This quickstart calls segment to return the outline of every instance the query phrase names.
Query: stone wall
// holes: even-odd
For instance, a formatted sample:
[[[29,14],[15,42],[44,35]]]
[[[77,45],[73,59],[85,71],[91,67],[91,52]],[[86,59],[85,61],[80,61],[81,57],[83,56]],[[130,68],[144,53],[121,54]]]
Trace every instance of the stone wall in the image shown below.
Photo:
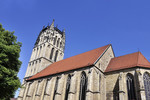
[[[113,72],[107,73],[106,76],[106,88],[107,86],[106,91],[107,95],[106,96],[107,99],[105,100],[128,100],[127,84],[126,82],[127,76],[128,73],[132,74],[134,76],[134,80],[135,90],[136,98],[139,100],[146,100],[145,96],[145,92],[143,78],[144,73],[146,72],[150,73],[150,70],[149,69],[139,68],[131,68],[133,69],[129,69]],[[114,93],[118,92],[118,94],[117,95]],[[118,96],[120,97],[115,97]],[[115,99],[118,98],[120,99]]]
[[[101,96],[103,96],[104,93],[103,92],[104,83],[101,81],[104,80],[104,76],[98,69],[93,66],[93,67],[84,68],[79,70],[77,70],[70,72],[62,74],[60,74],[53,76],[49,76],[49,77],[36,80],[27,82],[24,86],[25,86],[20,93],[18,100],[53,100],[54,94],[55,96],[55,100],[64,100],[66,93],[65,95],[66,85],[68,75],[71,75],[71,83],[68,96],[68,100],[79,100],[80,90],[80,81],[81,73],[84,71],[86,73],[87,81],[88,79],[87,83],[86,96],[86,100],[103,100]],[[55,88],[56,80],[58,77],[58,86],[56,91],[55,93]]]

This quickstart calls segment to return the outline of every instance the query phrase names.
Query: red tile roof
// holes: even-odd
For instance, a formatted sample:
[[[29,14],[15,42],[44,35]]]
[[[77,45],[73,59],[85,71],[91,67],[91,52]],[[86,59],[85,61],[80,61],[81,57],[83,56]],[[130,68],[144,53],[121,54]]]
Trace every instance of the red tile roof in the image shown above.
[[[28,79],[29,80],[30,80],[46,76],[55,74],[67,71],[76,69],[81,68],[88,66],[93,65],[96,60],[101,56],[110,45],[107,45],[102,47],[86,52],[72,57],[59,61],[54,63],[50,65],[46,68],[40,72]]]
[[[138,52],[134,53],[118,57],[112,58],[106,70],[104,71],[107,72],[114,71],[124,69],[130,68],[138,66],[141,67],[145,67],[150,68],[150,64],[148,60],[140,53],[142,52]]]

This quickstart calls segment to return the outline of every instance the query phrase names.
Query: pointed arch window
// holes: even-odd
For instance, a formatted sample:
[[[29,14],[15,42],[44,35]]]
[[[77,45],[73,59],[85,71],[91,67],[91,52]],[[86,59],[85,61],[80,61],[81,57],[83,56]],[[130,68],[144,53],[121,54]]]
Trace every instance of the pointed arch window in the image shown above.
[[[56,44],[57,36],[56,36],[54,40],[54,46]]]
[[[55,54],[54,62],[55,61],[56,62],[57,61],[58,51],[58,49]]]
[[[65,100],[68,100],[68,96],[70,88],[71,77],[72,76],[68,75],[66,86],[65,96]]]
[[[50,59],[52,59],[54,50],[54,48],[52,48],[50,56]]]
[[[134,79],[133,75],[128,73],[127,76],[126,82],[127,84],[128,98],[128,100],[136,100],[135,89],[134,83]]]
[[[145,72],[143,77],[145,90],[146,100],[150,100],[150,77],[149,73],[146,72],[146,74]]]
[[[80,79],[81,77],[80,82],[80,89],[79,100],[86,100],[86,94],[87,84],[87,80],[85,72],[82,72],[81,76]]]
[[[56,92],[57,92],[58,84],[59,77],[57,77],[55,84],[54,92],[53,99],[54,100],[55,100]]]
[[[58,37],[57,44],[57,48],[59,45],[60,37],[59,39]]]

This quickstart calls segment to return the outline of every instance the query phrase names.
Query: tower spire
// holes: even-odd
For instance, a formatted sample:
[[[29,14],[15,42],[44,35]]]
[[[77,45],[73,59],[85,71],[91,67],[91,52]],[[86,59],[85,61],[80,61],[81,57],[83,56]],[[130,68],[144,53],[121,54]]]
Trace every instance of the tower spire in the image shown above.
[[[50,24],[50,29],[54,29],[54,20],[55,22],[54,18],[53,21],[51,25]]]

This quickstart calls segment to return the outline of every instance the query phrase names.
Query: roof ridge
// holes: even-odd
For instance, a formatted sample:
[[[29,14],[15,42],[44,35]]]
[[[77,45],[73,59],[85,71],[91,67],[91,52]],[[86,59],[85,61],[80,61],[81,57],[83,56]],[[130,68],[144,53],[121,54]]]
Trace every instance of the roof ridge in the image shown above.
[[[50,65],[52,65],[52,64],[60,62],[73,57],[76,56],[83,54],[88,52],[93,51],[97,49],[102,48],[100,47],[94,49],[81,53],[77,54],[72,56],[58,61],[51,64]],[[110,44],[106,45],[102,46],[102,47],[107,46],[110,46],[112,44]],[[106,47],[106,49],[107,49],[107,48]],[[105,51],[105,50],[104,49],[104,51]],[[48,65],[48,66],[49,66],[49,65]]]
[[[109,46],[112,44],[107,44],[109,45],[105,45],[91,50],[89,50],[85,52],[77,54],[67,58],[60,60],[61,61],[69,58],[83,54],[88,52],[93,51],[102,47]],[[57,62],[59,62],[58,60]],[[107,48],[106,47],[106,49],[107,49]],[[56,63],[56,62],[55,61],[55,63]]]
[[[132,54],[137,53],[139,52],[132,52],[134,53],[125,54],[117,57],[113,57],[116,58],[121,57]]]

